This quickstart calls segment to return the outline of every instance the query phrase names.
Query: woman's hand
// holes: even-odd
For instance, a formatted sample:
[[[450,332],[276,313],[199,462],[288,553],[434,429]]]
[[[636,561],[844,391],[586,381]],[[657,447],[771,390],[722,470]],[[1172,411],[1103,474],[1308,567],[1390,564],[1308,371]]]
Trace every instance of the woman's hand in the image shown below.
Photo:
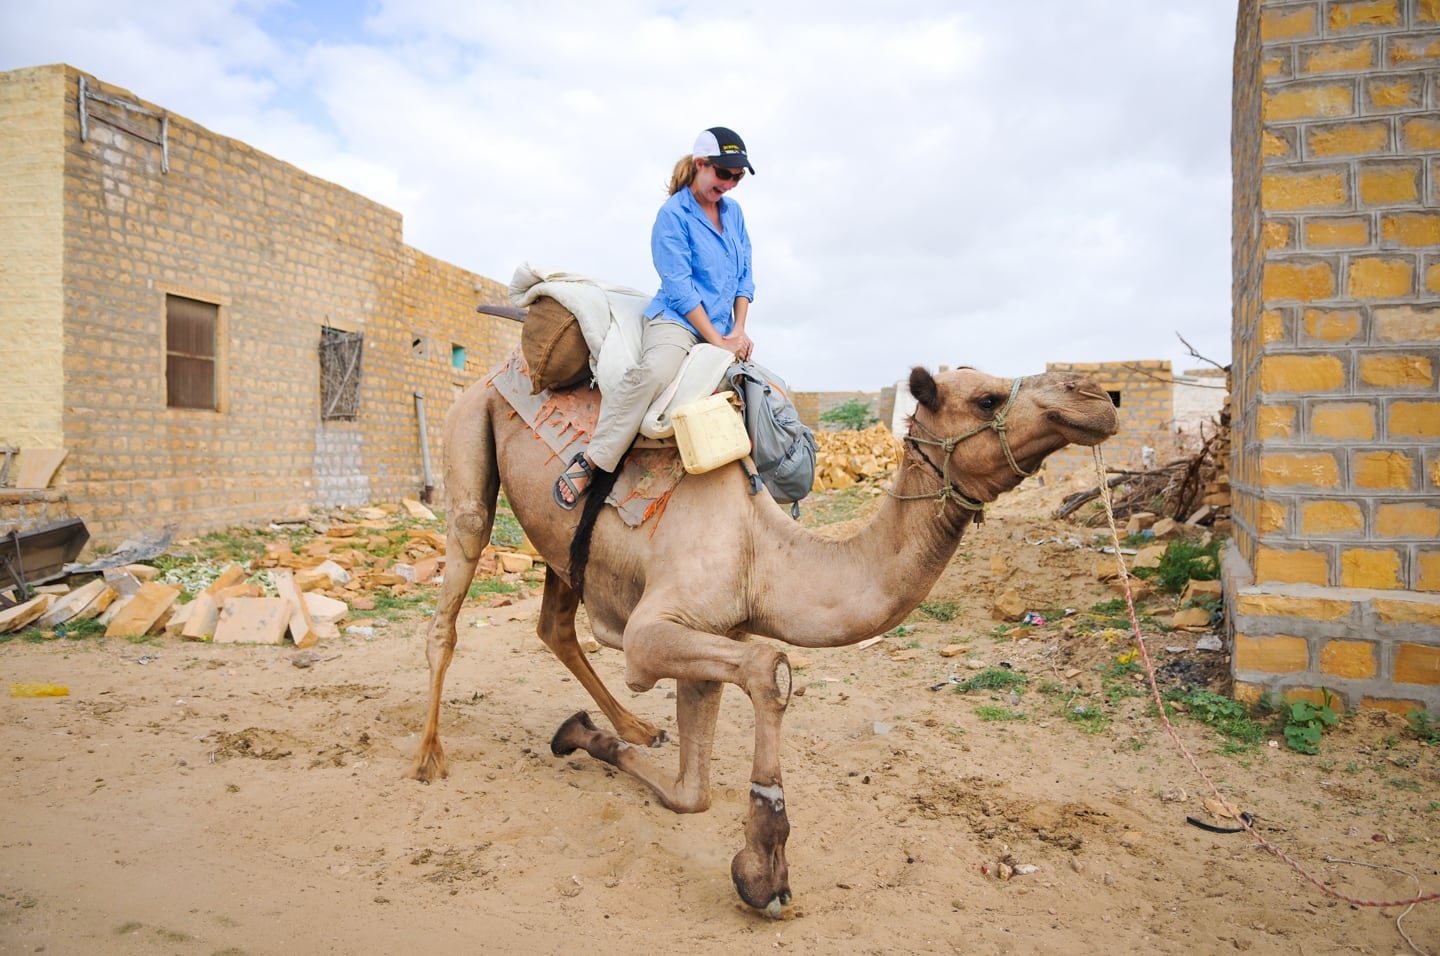
[[[736,358],[748,362],[753,351],[754,343],[742,328],[723,338],[724,347],[735,354]]]

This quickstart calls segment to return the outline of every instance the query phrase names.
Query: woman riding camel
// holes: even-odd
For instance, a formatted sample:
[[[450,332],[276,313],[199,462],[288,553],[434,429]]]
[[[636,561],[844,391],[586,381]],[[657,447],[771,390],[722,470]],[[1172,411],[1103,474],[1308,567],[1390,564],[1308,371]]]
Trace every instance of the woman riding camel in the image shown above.
[[[575,456],[554,487],[554,498],[561,508],[572,511],[588,488],[593,470],[614,471],[636,436],[646,410],[675,377],[691,348],[702,340],[725,349],[747,361],[754,346],[744,327],[754,292],[750,241],[740,206],[727,195],[752,169],[743,140],[729,128],[711,127],[698,136],[691,154],[678,160],[669,183],[670,197],[659,210],[651,236],[652,258],[662,285],[645,312],[645,324],[639,361],[625,372],[619,387],[602,396],[600,415],[587,450]]]

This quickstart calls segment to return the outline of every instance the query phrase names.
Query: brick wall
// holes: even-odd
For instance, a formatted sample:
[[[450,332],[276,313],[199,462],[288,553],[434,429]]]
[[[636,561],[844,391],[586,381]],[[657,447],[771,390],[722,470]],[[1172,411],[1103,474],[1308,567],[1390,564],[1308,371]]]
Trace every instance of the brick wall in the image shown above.
[[[173,522],[185,534],[300,513],[313,506],[417,496],[425,485],[415,395],[425,398],[434,481],[439,484],[440,423],[455,394],[518,340],[518,324],[474,313],[477,303],[506,301],[504,286],[406,247],[399,213],[177,116],[168,116],[168,172],[159,145],[92,118],[82,142],[77,111],[78,72],[66,66],[6,73],[6,84],[24,84],[36,92],[35,111],[64,133],[21,151],[63,169],[63,275],[52,274],[45,291],[63,298],[63,371],[41,367],[34,376],[35,389],[51,395],[63,387],[63,442],[71,451],[59,479],[71,507],[100,543]],[[164,321],[167,292],[219,305],[219,410],[199,411],[166,407]],[[321,421],[318,346],[326,325],[365,334],[359,419],[355,421]],[[163,109],[87,76],[88,88],[161,114]],[[158,136],[159,121],[136,113],[130,125]],[[0,443],[15,443],[13,419],[0,420]],[[452,368],[454,346],[465,348],[466,368]],[[18,521],[0,502],[0,520]]]
[[[1234,548],[1226,563],[1239,692],[1317,697],[1321,685],[1339,693],[1345,704],[1440,710],[1440,351],[1440,3],[1434,0],[1241,0],[1237,21],[1234,168]]]
[[[64,80],[63,71],[55,69],[0,73],[0,236],[0,307],[8,372],[0,375],[0,443],[20,447],[59,447],[62,443],[61,403],[63,220],[63,119],[58,108]]]

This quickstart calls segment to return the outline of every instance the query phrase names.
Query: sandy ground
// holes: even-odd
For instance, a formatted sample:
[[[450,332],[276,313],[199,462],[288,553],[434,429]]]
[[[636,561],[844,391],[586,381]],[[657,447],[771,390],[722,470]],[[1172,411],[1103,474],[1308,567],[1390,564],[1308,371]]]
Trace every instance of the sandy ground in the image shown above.
[[[950,622],[916,614],[904,632],[867,647],[805,652],[786,726],[785,785],[793,832],[788,847],[795,901],[780,920],[763,919],[738,903],[727,869],[741,841],[752,729],[748,700],[730,688],[717,735],[715,805],[705,814],[680,817],[658,807],[639,784],[584,756],[552,757],[551,733],[589,698],[533,636],[533,623],[477,607],[465,611],[442,719],[452,775],[431,787],[402,779],[424,718],[423,618],[327,643],[314,667],[293,667],[294,649],[112,640],[0,644],[4,681],[57,681],[72,691],[57,699],[0,699],[0,746],[9,771],[0,782],[0,953],[278,954],[796,951],[832,953],[1440,953],[1440,904],[1388,909],[1358,908],[1323,895],[1243,834],[1213,834],[1187,824],[1187,815],[1222,824],[1205,810],[1206,791],[1141,696],[1104,698],[1101,672],[1125,647],[1050,622],[1022,637],[995,634],[990,595],[1011,586],[1036,608],[1086,608],[1115,596],[1093,577],[1092,531],[1045,519],[1054,495],[1016,493],[970,534],[931,597],[961,609]],[[1178,722],[1181,736],[1231,800],[1255,814],[1263,832],[1315,873],[1361,899],[1395,899],[1440,890],[1440,748],[1424,745],[1398,717],[1349,716],[1312,757],[1273,747],[1222,755],[1217,734],[1191,719]],[[597,671],[637,713],[673,730],[673,686],[634,696],[624,689],[619,653],[595,653]],[[1151,641],[1160,662],[1193,674],[1223,673],[1224,654],[1192,650],[1197,634],[1160,634]],[[932,687],[968,672],[966,658],[1029,675],[1023,696]],[[1094,734],[1065,718],[1078,701],[1109,710],[1114,721]],[[1025,720],[983,721],[976,709],[988,705],[1024,714]],[[946,659],[939,649],[966,641],[968,654]]]

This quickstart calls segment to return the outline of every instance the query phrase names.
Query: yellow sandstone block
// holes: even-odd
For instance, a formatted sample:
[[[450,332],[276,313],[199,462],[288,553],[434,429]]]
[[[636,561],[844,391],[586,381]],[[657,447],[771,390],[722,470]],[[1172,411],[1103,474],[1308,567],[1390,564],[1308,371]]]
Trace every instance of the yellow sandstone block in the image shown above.
[[[1382,621],[1386,623],[1405,624],[1409,623],[1430,625],[1440,627],[1440,603],[1391,599],[1377,599],[1373,602],[1376,611]]]
[[[1322,551],[1285,551],[1263,547],[1257,550],[1254,570],[1256,583],[1282,583],[1327,585],[1329,573],[1327,555]]]
[[[1328,403],[1315,406],[1312,416],[1311,433],[1322,438],[1369,440],[1375,438],[1376,430],[1373,405],[1364,403]]]
[[[1260,593],[1239,595],[1236,600],[1236,613],[1241,616],[1278,616],[1320,621],[1338,621],[1350,615],[1355,608],[1352,602],[1340,600]]]
[[[1358,310],[1332,310],[1306,309],[1303,320],[1307,334],[1314,339],[1329,342],[1344,342],[1352,339],[1360,332],[1362,317]]]
[[[1403,213],[1383,216],[1381,220],[1381,238],[1406,246],[1421,247],[1431,247],[1440,246],[1440,214],[1432,213]]]
[[[1412,294],[1414,281],[1414,270],[1412,260],[1376,256],[1356,258],[1350,263],[1348,291],[1351,296],[1358,298],[1398,298]]]
[[[1237,680],[1232,685],[1232,695],[1237,701],[1253,707],[1259,704],[1264,698],[1266,694],[1266,688],[1262,685],[1253,684]]]
[[[1346,44],[1327,44],[1313,49],[1304,60],[1304,73],[1317,73],[1341,71],[1350,72],[1367,70],[1374,65],[1374,43],[1369,39]]]
[[[1313,7],[1304,7],[1290,10],[1280,9],[1267,9],[1262,13],[1260,27],[1261,40],[1265,43],[1282,40],[1289,40],[1314,36],[1317,30],[1316,12]]]
[[[1336,487],[1339,483],[1339,468],[1335,457],[1332,453],[1320,452],[1308,453],[1262,452],[1260,472],[1261,484],[1267,489],[1296,486],[1311,486],[1325,488]]]
[[[1406,453],[1391,451],[1358,454],[1356,458],[1355,483],[1358,487],[1381,489],[1401,490],[1411,488],[1413,483],[1414,462]]]
[[[1289,704],[1297,701],[1304,700],[1322,707],[1327,701],[1327,693],[1329,702],[1337,709],[1344,709],[1336,700],[1336,695],[1322,688],[1304,687],[1292,687],[1287,689],[1280,695],[1284,703]]]
[[[1408,306],[1376,306],[1373,311],[1374,330],[1377,340],[1384,342],[1414,342],[1429,343],[1440,342],[1440,308]]]
[[[1274,310],[1265,310],[1261,315],[1258,333],[1258,344],[1263,345],[1283,339],[1285,334],[1284,317],[1282,313]]]
[[[1376,532],[1382,538],[1413,537],[1429,539],[1440,538],[1440,510],[1416,503],[1401,504],[1381,504],[1376,511]]]
[[[1293,406],[1265,404],[1257,408],[1257,437],[1261,440],[1292,437],[1295,431],[1296,410]]]
[[[1409,700],[1386,698],[1363,697],[1358,708],[1365,710],[1384,710],[1402,717],[1407,717],[1412,711],[1425,709],[1423,704],[1416,700]]]
[[[1428,685],[1440,684],[1440,647],[1410,643],[1402,643],[1397,647],[1394,668],[1394,679],[1396,683],[1406,683]]]
[[[1262,133],[1262,159],[1271,159],[1289,156],[1292,149],[1291,142],[1287,139],[1267,130]]]
[[[1277,502],[1262,500],[1259,504],[1256,519],[1256,529],[1259,534],[1264,535],[1285,530],[1287,521],[1288,509],[1285,505]]]
[[[1360,362],[1360,379],[1366,384],[1379,387],[1400,387],[1404,388],[1427,387],[1434,383],[1434,373],[1431,361],[1427,357],[1418,355],[1385,355],[1363,357]]]
[[[1388,127],[1385,123],[1369,122],[1359,124],[1322,128],[1311,131],[1307,138],[1309,154],[1316,157],[1355,155],[1383,152],[1388,144]]]
[[[1332,4],[1329,10],[1329,27],[1333,30],[1341,30],[1354,27],[1395,26],[1400,22],[1399,0],[1356,0],[1356,2],[1341,2]]]
[[[1260,378],[1262,390],[1270,395],[1279,392],[1298,392],[1310,394],[1341,389],[1345,384],[1345,368],[1341,360],[1333,355],[1271,355],[1261,359]]]
[[[1428,118],[1416,118],[1405,121],[1401,127],[1403,146],[1410,152],[1416,152],[1440,149],[1440,120]]]
[[[1332,501],[1321,501],[1304,504],[1301,509],[1301,529],[1306,535],[1363,531],[1364,527],[1364,516],[1359,506],[1352,502]]]
[[[1262,229],[1262,242],[1265,252],[1288,248],[1291,244],[1292,227],[1287,222],[1271,220],[1265,223]]]
[[[1352,549],[1341,552],[1341,587],[1375,589],[1394,589],[1402,587],[1400,557],[1396,552],[1388,550]]]
[[[1440,402],[1403,402],[1397,401],[1390,406],[1389,431],[1392,437],[1413,437],[1431,439],[1440,437]]]
[[[1424,285],[1425,291],[1433,293],[1440,293],[1440,262],[1427,267],[1424,273]]]
[[[1364,641],[1330,640],[1322,646],[1319,660],[1321,672],[1329,676],[1351,679],[1365,679],[1375,676],[1378,670],[1374,644]]]
[[[1418,571],[1416,587],[1419,592],[1440,592],[1440,552],[1423,552],[1418,555],[1417,560]]]
[[[1380,205],[1419,202],[1419,166],[1403,166],[1373,167],[1362,169],[1359,175],[1358,190],[1362,202],[1369,205]]]
[[[1416,108],[1420,107],[1423,90],[1414,83],[1408,80],[1390,81],[1382,79],[1371,79],[1366,82],[1366,90],[1372,106],[1379,109]]]
[[[1352,86],[1336,84],[1328,86],[1288,89],[1262,94],[1262,118],[1267,123],[1318,118],[1351,116],[1354,112],[1354,100]]]
[[[1305,173],[1277,172],[1262,175],[1261,192],[1262,208],[1268,212],[1287,211],[1342,206],[1348,199],[1344,173],[1336,171]]]
[[[1432,23],[1440,23],[1440,0],[1418,0],[1417,21],[1423,23],[1427,22]]]
[[[1282,635],[1261,637],[1254,637],[1236,634],[1234,651],[1236,669],[1279,674],[1303,672],[1309,669],[1309,644],[1303,638]]]
[[[1305,225],[1305,241],[1308,248],[1368,247],[1370,243],[1368,220],[1360,218],[1346,218],[1344,219],[1317,219],[1308,221]]]

